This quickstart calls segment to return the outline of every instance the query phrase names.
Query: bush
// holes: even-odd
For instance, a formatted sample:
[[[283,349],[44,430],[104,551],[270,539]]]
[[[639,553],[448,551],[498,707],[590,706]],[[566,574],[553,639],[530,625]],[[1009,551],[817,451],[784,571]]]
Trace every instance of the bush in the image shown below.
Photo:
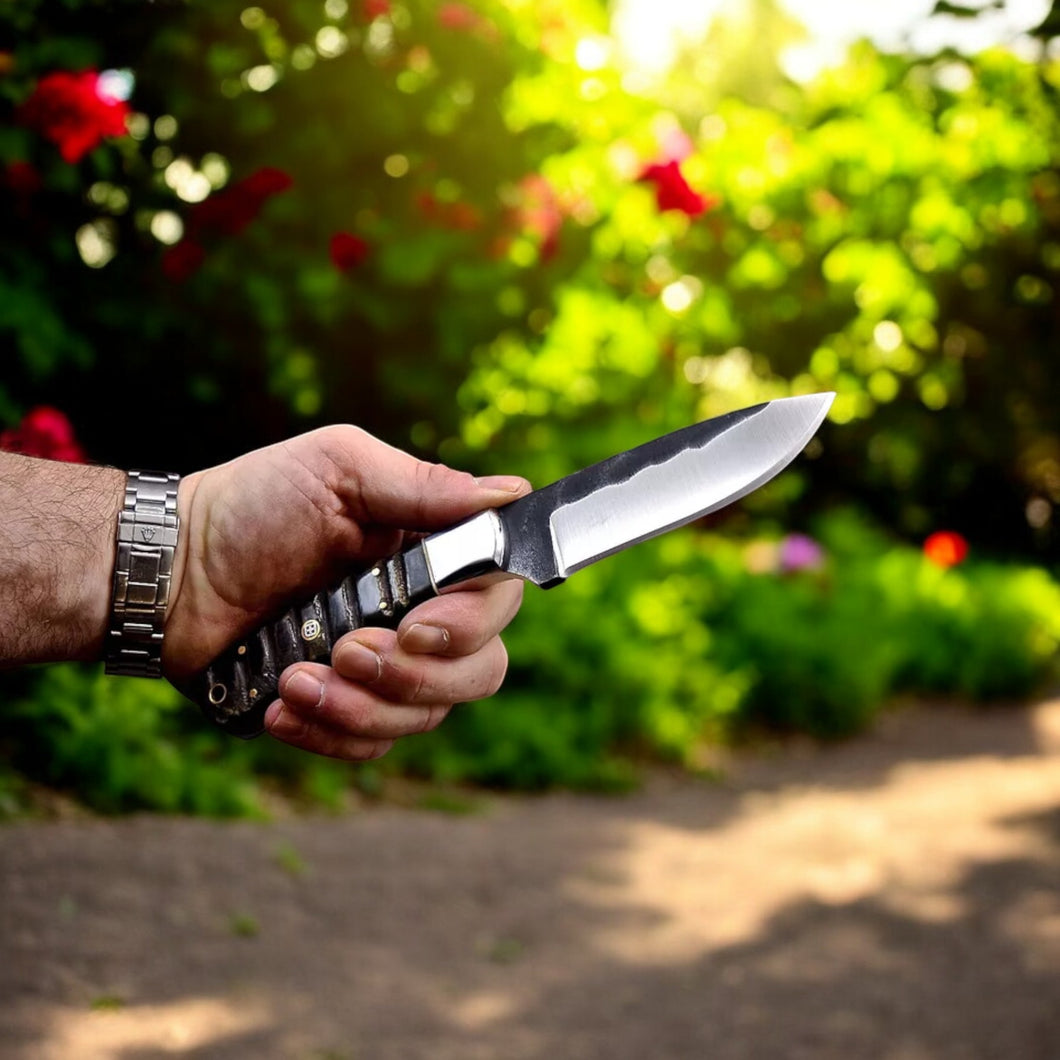
[[[206,728],[197,711],[166,684],[108,678],[84,666],[45,669],[13,695],[11,737],[19,769],[36,780],[70,790],[89,805],[106,813],[136,809],[228,815],[262,812],[261,785],[273,783],[317,805],[338,806],[351,783],[374,790],[380,774],[402,772],[446,783],[465,782],[523,791],[555,787],[618,791],[636,783],[639,765],[651,760],[695,767],[705,744],[752,738],[765,732],[804,733],[824,739],[848,736],[864,728],[896,695],[957,695],[976,702],[1024,697],[1053,674],[1060,635],[1060,585],[1039,569],[974,561],[942,570],[916,549],[896,542],[847,515],[823,520],[818,531],[825,550],[820,565],[794,572],[781,570],[777,540],[745,542],[689,531],[668,535],[580,572],[553,593],[528,587],[524,607],[506,636],[511,662],[506,688],[490,702],[460,706],[435,734],[400,741],[381,764],[355,769],[302,754],[266,738],[246,745]]]
[[[918,550],[889,539],[844,515],[824,521],[820,537],[829,544],[821,568],[789,573],[749,569],[749,546],[711,535],[673,534],[581,572],[553,594],[528,589],[526,603],[507,637],[512,662],[507,690],[490,703],[460,708],[436,734],[397,746],[391,764],[437,778],[533,788],[555,784],[608,787],[635,776],[634,763],[644,758],[694,764],[704,742],[745,738],[766,730],[835,738],[857,733],[898,694],[941,694],[982,702],[1023,697],[1055,674],[1055,651],[1060,639],[1060,586],[1040,569],[976,562],[943,571]]]
[[[435,736],[400,744],[388,768],[515,787],[625,785],[642,756],[693,762],[697,744],[769,727],[837,737],[863,726],[887,699],[908,690],[986,698],[1023,694],[1045,675],[1056,639],[1057,587],[1047,575],[1019,565],[935,569],[917,550],[826,513],[839,497],[913,541],[938,525],[975,533],[1000,557],[1060,557],[1056,291],[1060,259],[1060,59],[1053,48],[1036,63],[999,49],[972,58],[884,55],[865,43],[808,85],[793,85],[775,60],[789,30],[767,3],[748,5],[754,32],[715,36],[709,71],[692,51],[652,87],[636,91],[606,46],[584,67],[608,30],[604,0],[561,3],[299,0],[264,7],[228,0],[146,4],[138,0],[25,0],[0,11],[0,198],[5,238],[0,244],[0,427],[6,435],[35,404],[62,408],[91,460],[191,470],[328,421],[353,420],[400,446],[477,471],[517,471],[540,483],[698,417],[784,394],[835,388],[839,397],[809,459],[729,514],[728,537],[678,534],[580,574],[554,596],[533,592],[511,634],[512,679],[499,701],[463,709]],[[24,771],[77,791],[96,807],[245,812],[255,771],[334,802],[347,772],[261,743],[224,744],[164,689],[115,684],[75,667],[25,681],[10,679]],[[744,545],[769,526],[814,525],[830,556],[821,570],[754,573]],[[55,120],[55,92],[89,102],[99,136],[86,141]],[[123,409],[165,392],[132,453]],[[92,70],[131,89],[123,125]]]
[[[15,700],[7,709],[16,746],[15,763],[35,779],[73,792],[89,806],[107,813],[144,808],[209,815],[247,814],[257,810],[256,797],[245,764],[222,752],[222,744],[210,731],[193,732],[180,724],[186,704],[175,690],[163,682],[130,681],[107,677],[94,668],[57,666],[41,673],[29,696]]]

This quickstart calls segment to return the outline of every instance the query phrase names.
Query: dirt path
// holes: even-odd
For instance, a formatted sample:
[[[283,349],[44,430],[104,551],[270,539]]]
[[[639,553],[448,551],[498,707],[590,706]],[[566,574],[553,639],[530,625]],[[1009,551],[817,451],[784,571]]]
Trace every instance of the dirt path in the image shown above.
[[[660,778],[632,798],[490,799],[478,814],[461,817],[393,808],[259,825],[148,818],[25,824],[0,829],[0,1056],[7,1060],[139,1060],[169,1056],[273,1060],[685,1060],[737,1060],[1056,1060],[1060,1055],[1060,700],[1026,710],[984,713],[913,710],[889,718],[873,735],[841,747],[737,761],[721,786]]]

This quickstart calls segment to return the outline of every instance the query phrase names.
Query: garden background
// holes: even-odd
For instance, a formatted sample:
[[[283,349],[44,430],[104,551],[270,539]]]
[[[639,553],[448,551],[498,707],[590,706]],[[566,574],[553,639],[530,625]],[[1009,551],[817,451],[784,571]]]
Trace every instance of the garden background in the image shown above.
[[[373,793],[391,773],[519,788],[629,786],[647,760],[706,769],[713,744],[780,731],[836,738],[856,731],[896,698],[925,692],[974,700],[1018,700],[1051,678],[1060,631],[1057,295],[1060,266],[1060,10],[1043,9],[1017,44],[968,54],[856,44],[837,66],[791,76],[800,25],[771,0],[738,4],[663,70],[639,70],[625,59],[604,0],[290,0],[280,3],[18,0],[0,10],[0,343],[0,445],[44,456],[190,471],[327,422],[349,421],[420,455],[479,472],[519,472],[538,484],[695,419],[783,395],[836,389],[831,418],[796,466],[733,510],[583,571],[555,593],[531,592],[508,636],[511,676],[494,701],[462,708],[436,734],[402,742],[383,763],[350,769],[260,741],[244,746],[215,734],[168,685],[107,679],[91,666],[5,674],[1,809],[17,812],[30,782],[61,787],[96,808],[255,813],[269,784],[311,801],[339,805],[350,783]],[[947,2],[933,18],[966,23],[986,16]]]

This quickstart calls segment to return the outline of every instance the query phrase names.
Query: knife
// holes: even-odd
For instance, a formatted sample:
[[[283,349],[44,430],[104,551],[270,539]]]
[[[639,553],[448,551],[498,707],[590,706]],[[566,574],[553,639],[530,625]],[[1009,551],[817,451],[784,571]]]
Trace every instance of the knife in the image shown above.
[[[364,625],[394,628],[412,607],[473,577],[494,572],[520,577],[546,589],[559,584],[574,572],[616,552],[707,515],[743,497],[773,478],[799,454],[824,420],[835,394],[822,393],[782,399],[728,413],[681,429],[572,474],[500,508],[486,510],[450,528],[435,533],[359,575],[352,574],[330,589],[319,592],[232,645],[191,681],[186,691],[212,721],[236,737],[251,738],[263,733],[265,710],[277,696],[279,677],[287,666],[300,661],[329,662],[334,644],[345,634]]]

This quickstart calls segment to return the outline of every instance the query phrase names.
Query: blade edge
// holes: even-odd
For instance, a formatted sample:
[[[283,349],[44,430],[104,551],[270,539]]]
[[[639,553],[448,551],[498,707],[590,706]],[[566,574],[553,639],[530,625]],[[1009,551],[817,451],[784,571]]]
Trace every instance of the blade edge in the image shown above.
[[[558,508],[549,516],[549,529],[559,579],[618,552],[703,517],[745,497],[779,474],[800,454],[825,418],[834,395],[815,394],[769,402],[758,409],[755,415],[739,421],[700,448],[686,450],[665,463],[643,468],[628,480],[604,486],[592,496]],[[632,517],[619,506],[612,507],[613,518],[607,518],[609,497],[618,498],[633,491],[652,492],[645,484],[657,479],[672,495],[676,483],[687,482],[700,492],[704,454],[709,451],[712,467],[730,469],[730,477],[715,480],[709,494],[704,494],[705,503],[683,508],[675,501],[670,506],[680,513],[659,521],[657,508],[644,505]],[[750,441],[760,450],[773,449],[780,455],[757,464],[759,470],[748,478],[740,470],[748,455],[739,449]],[[789,436],[779,439],[775,436],[792,420],[801,419]],[[782,417],[770,430],[762,430],[762,420],[769,421],[770,415]],[[805,412],[807,401],[816,406],[808,416]]]

